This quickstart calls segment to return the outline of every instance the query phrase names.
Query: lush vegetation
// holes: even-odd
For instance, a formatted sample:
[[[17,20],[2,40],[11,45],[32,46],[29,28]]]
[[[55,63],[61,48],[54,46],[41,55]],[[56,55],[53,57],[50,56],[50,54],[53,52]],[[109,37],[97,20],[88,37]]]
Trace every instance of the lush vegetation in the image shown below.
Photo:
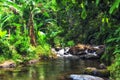
[[[19,0],[0,0],[0,44],[1,42],[0,51],[0,61],[3,61],[8,59],[12,59],[16,61],[27,60],[41,56],[50,56],[52,55],[50,47],[62,46],[60,47],[68,46],[72,46],[75,44],[80,43],[96,45],[102,44],[106,45],[106,52],[104,56],[102,58],[108,61],[112,62],[112,64],[109,68],[111,72],[111,78],[118,80],[120,79],[120,72],[119,74],[120,66],[120,43],[119,45],[120,39],[120,22],[119,24],[120,18],[120,7],[119,9],[120,0]]]
[[[47,37],[46,39],[47,34],[43,32],[41,27],[44,26],[46,26],[50,21],[50,25],[54,24],[53,23],[53,20],[49,18],[50,15],[48,14],[47,9],[49,9],[49,5],[48,8],[46,4],[46,6],[42,6],[47,2],[41,1],[37,1],[27,0],[29,1],[23,0],[19,1],[1,0],[0,3],[0,41],[1,45],[0,50],[0,58],[1,62],[3,60],[11,59],[11,58],[16,61],[24,60],[28,60],[37,57],[45,55],[46,56],[51,54],[50,46],[47,42]]]

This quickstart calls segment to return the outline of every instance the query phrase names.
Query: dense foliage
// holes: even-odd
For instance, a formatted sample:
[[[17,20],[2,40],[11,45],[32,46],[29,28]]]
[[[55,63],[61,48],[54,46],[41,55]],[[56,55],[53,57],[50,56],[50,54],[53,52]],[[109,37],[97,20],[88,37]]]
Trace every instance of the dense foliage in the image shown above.
[[[102,58],[107,60],[108,61],[112,62],[112,64],[109,68],[111,71],[111,77],[115,79],[115,80],[119,80],[120,78],[120,72],[119,74],[120,66],[119,68],[120,64],[119,58],[120,54],[120,49],[119,45],[120,39],[120,22],[119,24],[120,18],[120,7],[119,9],[120,0],[0,0],[0,44],[1,42],[0,51],[0,60],[13,59],[16,61],[18,61],[26,59],[31,59],[38,56],[43,55],[47,56],[51,55],[51,47],[62,46],[60,47],[68,46],[72,46],[78,43],[90,44],[95,45],[103,44],[106,45],[106,52],[104,56]]]

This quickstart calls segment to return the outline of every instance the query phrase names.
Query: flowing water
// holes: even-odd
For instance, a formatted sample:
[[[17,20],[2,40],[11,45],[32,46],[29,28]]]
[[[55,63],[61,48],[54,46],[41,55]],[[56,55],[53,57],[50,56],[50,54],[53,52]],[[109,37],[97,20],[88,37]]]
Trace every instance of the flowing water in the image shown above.
[[[89,67],[99,67],[97,66],[101,63],[97,60],[82,60],[78,59],[80,60],[76,59],[58,59],[56,60],[42,61],[36,64],[30,66],[22,67],[18,68],[14,70],[8,70],[4,69],[6,70],[1,69],[0,72],[0,80],[64,80],[64,77],[69,76],[71,74],[78,74],[82,73],[84,68]]]

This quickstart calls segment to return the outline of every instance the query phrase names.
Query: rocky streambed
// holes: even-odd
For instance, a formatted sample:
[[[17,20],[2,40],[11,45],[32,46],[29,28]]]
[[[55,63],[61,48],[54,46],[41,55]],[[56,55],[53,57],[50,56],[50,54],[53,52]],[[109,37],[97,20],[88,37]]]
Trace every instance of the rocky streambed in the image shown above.
[[[105,45],[103,45],[93,46],[89,45],[78,44],[72,47],[66,47],[62,48],[60,47],[52,48],[52,51],[58,56],[56,57],[61,57],[62,59],[62,57],[66,58],[70,58],[71,56],[71,58],[86,59],[99,59],[104,53],[105,49]]]
[[[83,59],[81,60],[86,59],[84,60],[88,59],[92,61],[94,60],[92,59],[96,60],[100,60],[101,56],[104,54],[105,50],[105,45],[103,45],[93,46],[89,45],[78,44],[72,47],[68,47],[60,48],[61,47],[52,48],[52,51],[58,56],[56,57],[63,58],[71,59],[75,59],[79,60],[77,59]],[[75,80],[103,80],[105,79],[99,77],[106,77],[110,76],[110,72],[109,71],[104,63],[100,63],[102,64],[99,64],[97,68],[95,67],[91,67],[89,66],[83,69],[85,70],[80,74],[71,74],[68,78],[68,79],[72,80],[70,79]],[[92,66],[92,63],[91,64]]]
[[[32,64],[34,65],[29,65],[22,67],[16,67],[16,66],[15,62],[11,61],[7,61],[2,64],[0,64],[1,71],[0,74],[0,79],[5,80],[11,79],[12,80],[16,80],[17,78],[21,78],[18,80],[33,80],[31,79],[38,80],[110,80],[108,79],[109,75],[110,75],[108,69],[107,71],[107,66],[103,63],[101,63],[99,59],[103,55],[105,50],[105,46],[104,45],[94,46],[79,44],[72,47],[70,47],[60,48],[61,47],[52,48],[53,53],[56,54],[57,58],[58,59],[45,60],[47,61],[32,60],[29,61],[25,64]],[[23,78],[18,76],[24,76]],[[6,69],[1,69],[4,68]],[[8,77],[3,77],[6,76]],[[34,64],[35,63],[37,64]],[[12,74],[9,74],[10,73]]]

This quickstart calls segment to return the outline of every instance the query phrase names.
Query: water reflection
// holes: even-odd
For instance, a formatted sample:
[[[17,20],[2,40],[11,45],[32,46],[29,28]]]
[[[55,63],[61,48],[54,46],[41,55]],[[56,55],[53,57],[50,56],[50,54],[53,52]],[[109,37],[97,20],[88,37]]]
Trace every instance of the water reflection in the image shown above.
[[[17,69],[13,71],[12,70],[6,71],[0,70],[0,80],[62,80],[65,78],[63,77],[74,73],[78,73],[80,74],[83,70],[84,68],[89,67],[97,67],[99,65],[99,61],[95,60],[79,60],[75,59],[77,60],[69,59],[59,59],[57,60],[49,61],[39,62],[38,64],[26,67],[19,68],[19,70]]]

